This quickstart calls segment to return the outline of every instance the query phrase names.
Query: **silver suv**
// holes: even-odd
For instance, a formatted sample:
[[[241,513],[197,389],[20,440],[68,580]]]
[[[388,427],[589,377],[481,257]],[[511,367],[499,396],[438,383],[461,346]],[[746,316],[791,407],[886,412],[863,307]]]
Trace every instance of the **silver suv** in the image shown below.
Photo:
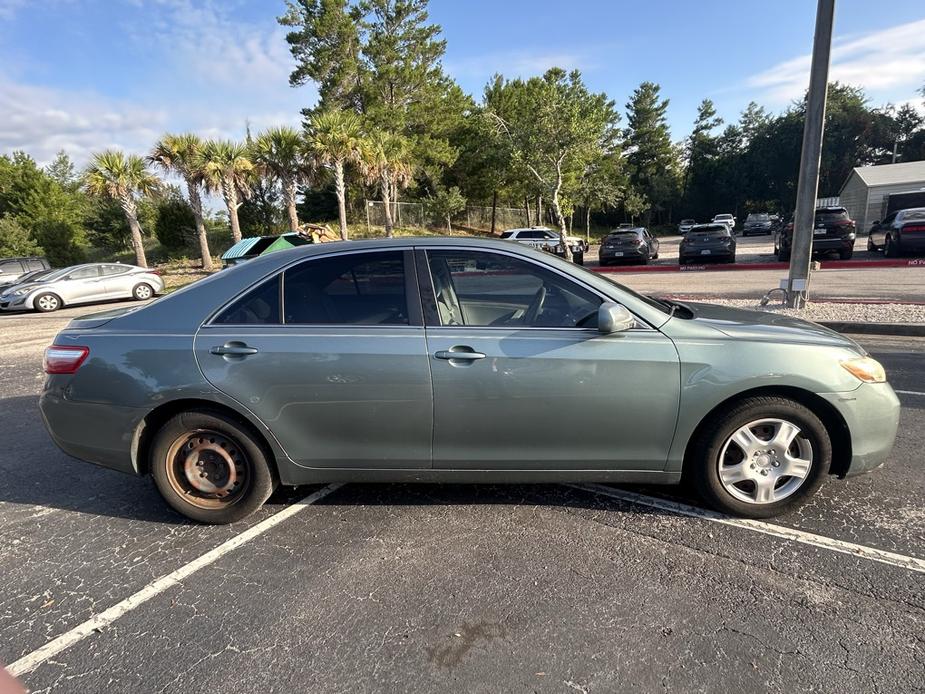
[[[147,300],[164,291],[164,282],[156,272],[136,266],[112,263],[94,263],[74,266],[54,271],[35,281],[13,286],[0,295],[0,310],[10,311],[21,310],[35,310],[41,312],[55,311],[63,306],[100,302],[119,299]]]

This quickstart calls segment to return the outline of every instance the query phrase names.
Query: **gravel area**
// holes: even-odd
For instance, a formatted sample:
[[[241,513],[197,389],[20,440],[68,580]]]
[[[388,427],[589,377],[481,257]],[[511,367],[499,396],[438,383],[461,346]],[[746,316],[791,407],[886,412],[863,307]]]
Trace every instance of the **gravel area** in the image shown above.
[[[791,309],[774,302],[762,307],[757,300],[743,300],[727,299],[725,300],[710,300],[709,303],[779,313],[814,321],[833,321],[887,323],[925,323],[925,305],[891,303],[879,304],[870,304],[831,302],[810,303],[803,309]]]

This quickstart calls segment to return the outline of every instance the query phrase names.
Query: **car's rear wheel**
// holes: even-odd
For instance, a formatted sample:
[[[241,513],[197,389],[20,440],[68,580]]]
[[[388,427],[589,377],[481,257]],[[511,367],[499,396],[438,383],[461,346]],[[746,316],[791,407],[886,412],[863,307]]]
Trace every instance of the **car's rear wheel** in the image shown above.
[[[799,506],[818,489],[830,468],[832,455],[830,438],[824,424],[813,412],[801,404],[787,398],[762,396],[746,398],[717,414],[706,423],[696,441],[688,472],[701,495],[707,503],[718,510],[736,515],[757,518],[772,517],[789,511]]]
[[[884,250],[884,255],[889,258],[894,258],[899,256],[899,250],[892,236],[887,236],[885,243]]]
[[[253,433],[244,426],[219,412],[191,411],[176,415],[164,424],[156,434],[151,448],[150,469],[157,488],[170,506],[180,513],[199,522],[213,524],[227,524],[243,519],[258,510],[273,492],[276,483],[270,467],[269,455]]]
[[[579,253],[573,253],[573,262],[578,265],[584,265],[584,253],[583,252]]]
[[[139,283],[132,289],[132,295],[134,299],[141,301],[150,299],[155,294],[153,289],[148,283]]]
[[[839,258],[842,260],[850,260],[853,256],[853,250],[849,249],[847,250],[843,250],[839,252]]]
[[[790,254],[789,250],[785,251],[782,246],[778,250],[777,255],[778,261],[785,262],[790,260]]]
[[[43,293],[34,298],[33,305],[36,311],[43,312],[52,312],[60,308],[62,304],[61,300],[56,294],[50,293]]]

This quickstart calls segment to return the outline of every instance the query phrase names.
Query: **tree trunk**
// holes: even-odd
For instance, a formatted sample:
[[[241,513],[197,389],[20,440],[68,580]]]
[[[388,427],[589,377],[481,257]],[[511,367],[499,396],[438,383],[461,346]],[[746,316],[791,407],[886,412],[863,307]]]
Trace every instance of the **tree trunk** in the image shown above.
[[[491,225],[491,233],[495,235],[496,229],[496,218],[497,204],[498,194],[497,190],[494,190],[493,195],[492,202]]]
[[[136,265],[146,268],[148,267],[143,244],[142,231],[137,215],[137,206],[133,197],[128,196],[119,200],[131,232],[131,240],[136,259]]]
[[[297,186],[295,180],[290,180],[284,179],[282,182],[282,187],[284,199],[287,209],[289,219],[290,231],[296,231],[299,229],[299,223],[296,205],[296,200]]]
[[[533,226],[531,216],[531,210],[530,206],[529,199],[525,197],[524,202],[526,214],[526,226],[529,227]]]
[[[234,185],[226,182],[223,186],[223,191],[230,222],[232,235],[234,243],[241,241],[242,237],[238,216],[238,207],[237,192]]]
[[[381,189],[382,201],[384,206],[385,224],[385,228],[386,236],[390,238],[393,236],[393,221],[391,211],[391,206],[390,191],[391,185],[388,176],[383,175],[381,179]]]
[[[203,270],[210,272],[213,270],[213,265],[206,232],[203,219],[201,198],[198,184],[187,179],[187,186],[188,196],[194,217]]]
[[[591,209],[589,203],[586,208],[586,240],[590,245],[590,223]]]
[[[447,229],[448,233],[452,233],[451,219],[450,214],[446,216]]]
[[[337,160],[334,165],[335,181],[335,186],[338,203],[339,221],[341,240],[347,240],[348,236],[346,216],[345,197],[344,164],[342,160]]]
[[[559,195],[562,185],[562,175],[557,166],[557,174],[556,185],[553,192],[552,204],[560,232],[560,248],[562,252],[562,256],[565,260],[572,261],[572,256],[571,251],[566,240],[566,222],[560,206]],[[541,202],[538,197],[538,204]]]
[[[536,226],[542,226],[544,223],[544,216],[542,195],[536,195]]]

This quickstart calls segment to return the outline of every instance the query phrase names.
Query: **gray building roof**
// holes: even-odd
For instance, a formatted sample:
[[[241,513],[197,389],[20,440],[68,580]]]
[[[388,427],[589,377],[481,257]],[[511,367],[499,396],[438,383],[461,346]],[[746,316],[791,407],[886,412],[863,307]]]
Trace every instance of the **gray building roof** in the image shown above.
[[[859,167],[853,168],[853,173],[858,175],[865,184],[869,186],[891,185],[904,183],[925,185],[925,161],[916,161],[893,164]]]

